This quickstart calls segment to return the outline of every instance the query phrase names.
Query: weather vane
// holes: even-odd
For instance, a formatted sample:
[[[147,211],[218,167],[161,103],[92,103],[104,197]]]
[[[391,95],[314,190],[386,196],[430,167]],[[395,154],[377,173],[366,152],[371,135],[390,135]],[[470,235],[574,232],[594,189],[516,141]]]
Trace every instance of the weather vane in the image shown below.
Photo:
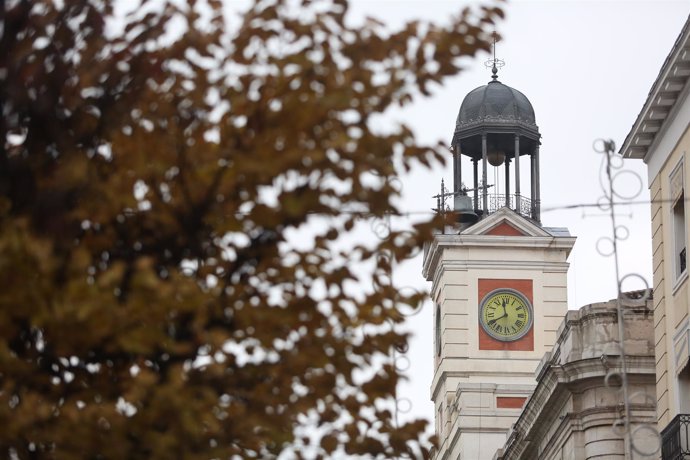
[[[492,79],[497,81],[497,75],[498,69],[503,67],[506,64],[503,60],[496,58],[496,44],[498,40],[499,36],[494,30],[492,35],[493,39],[493,45],[492,43],[493,53],[493,58],[486,61],[484,65],[488,68],[491,68],[492,72]]]

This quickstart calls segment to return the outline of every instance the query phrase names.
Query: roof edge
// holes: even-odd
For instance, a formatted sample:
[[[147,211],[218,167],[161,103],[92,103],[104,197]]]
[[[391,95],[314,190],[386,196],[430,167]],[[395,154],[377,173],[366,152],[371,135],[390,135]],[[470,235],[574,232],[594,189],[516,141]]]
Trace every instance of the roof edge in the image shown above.
[[[625,158],[643,159],[647,156],[649,149],[661,127],[667,119],[679,96],[688,83],[690,75],[683,75],[675,72],[680,64],[690,64],[690,15],[684,25],[674,44],[661,67],[659,72],[635,121],[625,139],[618,153]],[[665,97],[660,97],[663,92]]]

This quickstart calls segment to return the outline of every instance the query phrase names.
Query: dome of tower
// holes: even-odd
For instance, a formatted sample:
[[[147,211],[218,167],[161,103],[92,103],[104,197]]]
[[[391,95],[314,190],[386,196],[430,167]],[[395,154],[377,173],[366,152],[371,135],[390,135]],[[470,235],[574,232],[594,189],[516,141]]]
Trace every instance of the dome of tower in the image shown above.
[[[539,148],[541,135],[535,121],[535,113],[531,103],[523,93],[498,81],[497,70],[498,60],[494,58],[492,68],[492,81],[469,92],[461,104],[452,141],[455,206],[460,218],[475,216],[481,219],[503,206],[538,223],[540,212],[539,165]],[[470,157],[472,164],[473,187],[465,190],[462,180],[462,157]],[[529,193],[520,187],[521,168],[520,159],[525,156],[529,157],[530,163],[521,167],[528,167],[530,172]],[[489,184],[488,166],[496,168],[502,166],[505,185],[499,192],[499,184]],[[495,187],[490,202],[488,187]],[[466,194],[469,190],[473,191],[473,198]],[[511,181],[511,169],[516,180]],[[481,180],[478,172],[481,164]]]
[[[505,152],[510,151],[514,136],[519,136],[522,140],[520,150],[520,155],[529,154],[538,144],[541,136],[535,120],[535,113],[531,103],[523,93],[500,82],[495,72],[490,83],[473,90],[466,95],[462,102],[456,122],[452,143],[453,146],[458,146],[463,154],[477,158],[481,158],[481,139],[482,133],[488,134],[492,145],[500,148]]]
[[[468,93],[462,102],[456,123],[456,129],[482,123],[511,123],[526,124],[536,128],[534,109],[525,95],[519,91],[495,80],[486,85],[479,87]]]

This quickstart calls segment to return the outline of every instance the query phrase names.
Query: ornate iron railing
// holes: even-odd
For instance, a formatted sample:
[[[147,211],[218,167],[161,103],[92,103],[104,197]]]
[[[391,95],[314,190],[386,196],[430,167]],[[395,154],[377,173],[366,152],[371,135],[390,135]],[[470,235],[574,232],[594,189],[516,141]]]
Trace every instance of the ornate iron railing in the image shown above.
[[[495,193],[486,195],[486,206],[484,206],[484,197],[482,192],[486,192],[490,186],[473,189],[464,188],[454,193],[448,190],[445,186],[443,178],[441,184],[441,192],[433,197],[436,201],[436,207],[431,210],[443,214],[452,210],[448,205],[448,200],[452,198],[454,210],[459,213],[459,223],[471,224],[497,211],[503,207],[507,207],[522,216],[540,223],[540,201],[531,199],[518,194],[499,194]]]
[[[662,439],[662,460],[690,460],[690,415],[686,414],[678,414],[661,433]]]
[[[478,203],[473,202],[474,209],[477,214],[485,216],[494,213],[503,207],[507,207],[513,210],[523,216],[538,221],[539,219],[539,202],[520,195],[490,194],[487,201],[487,209],[483,210],[482,198],[480,194],[478,198]]]

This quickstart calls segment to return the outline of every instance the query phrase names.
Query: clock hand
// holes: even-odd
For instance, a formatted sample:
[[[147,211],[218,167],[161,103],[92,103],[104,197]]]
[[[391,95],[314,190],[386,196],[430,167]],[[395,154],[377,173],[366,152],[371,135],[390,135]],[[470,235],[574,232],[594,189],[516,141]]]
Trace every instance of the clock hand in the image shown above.
[[[496,321],[508,316],[507,312],[506,314],[505,312],[504,315],[498,318],[496,318],[492,320],[488,321],[488,323],[486,324],[490,325],[494,324]]]

